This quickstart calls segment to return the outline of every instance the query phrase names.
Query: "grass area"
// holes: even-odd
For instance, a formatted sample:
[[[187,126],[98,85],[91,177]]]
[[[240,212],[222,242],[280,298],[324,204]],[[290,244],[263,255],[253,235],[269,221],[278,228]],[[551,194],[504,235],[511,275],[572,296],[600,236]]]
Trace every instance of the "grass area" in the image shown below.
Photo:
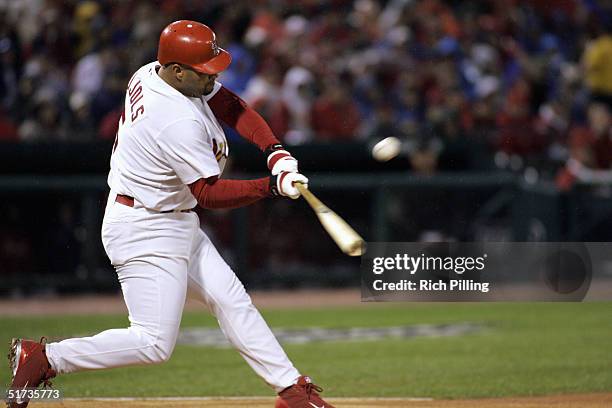
[[[612,391],[612,302],[592,303],[515,303],[375,304],[352,308],[264,311],[264,316],[272,327],[378,327],[430,323],[473,322],[485,324],[487,328],[479,333],[456,337],[397,339],[363,342],[327,342],[286,346],[286,351],[300,370],[313,376],[325,389],[325,396],[398,396],[449,398],[483,397]],[[251,370],[234,350],[191,346],[177,346],[171,361],[163,365],[78,373],[58,377],[53,383],[69,396],[212,396],[271,395],[271,391]],[[37,338],[43,335],[50,337],[83,336],[110,328],[127,326],[126,316],[67,316],[51,317],[0,318],[0,343],[7,344],[12,336]],[[185,313],[182,327],[215,326],[216,322],[204,313]],[[10,378],[6,368],[0,372],[0,382],[7,384]]]

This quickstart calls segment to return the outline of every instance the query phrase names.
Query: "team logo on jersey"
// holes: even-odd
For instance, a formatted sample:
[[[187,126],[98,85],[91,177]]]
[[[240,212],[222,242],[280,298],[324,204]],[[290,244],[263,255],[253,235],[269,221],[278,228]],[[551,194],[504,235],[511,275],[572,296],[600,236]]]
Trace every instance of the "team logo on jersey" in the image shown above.
[[[226,140],[220,140],[218,143],[217,140],[213,138],[212,141],[212,150],[216,160],[218,163],[221,173],[223,172],[228,158],[229,152],[229,148],[228,144]]]
[[[213,152],[218,163],[219,162],[223,159],[227,157],[226,148],[226,146],[224,142],[219,142],[219,144],[217,144],[217,140],[213,139],[212,144]]]

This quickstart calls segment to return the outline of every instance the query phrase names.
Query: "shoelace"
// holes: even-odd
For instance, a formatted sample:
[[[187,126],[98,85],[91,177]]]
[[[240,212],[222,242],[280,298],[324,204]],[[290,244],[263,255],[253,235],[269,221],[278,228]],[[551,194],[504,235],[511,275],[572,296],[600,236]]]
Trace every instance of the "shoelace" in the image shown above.
[[[313,390],[320,393],[324,390],[320,387],[312,383],[307,383],[303,386],[306,390],[308,396],[310,397],[311,394]]]

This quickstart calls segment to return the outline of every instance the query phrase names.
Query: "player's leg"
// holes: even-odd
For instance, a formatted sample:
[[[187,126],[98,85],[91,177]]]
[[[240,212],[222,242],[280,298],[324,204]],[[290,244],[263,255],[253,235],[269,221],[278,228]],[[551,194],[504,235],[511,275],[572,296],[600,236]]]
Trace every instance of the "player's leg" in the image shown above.
[[[127,328],[106,330],[92,337],[74,338],[55,343],[46,344],[46,353],[51,365],[59,374],[85,370],[99,369],[141,364],[160,363],[166,361],[170,356],[175,344],[182,311],[181,302],[184,302],[186,280],[179,276],[184,273],[177,269],[175,265],[154,265],[138,262],[125,265],[117,270],[129,316],[130,326]]]
[[[145,217],[125,223],[106,222],[103,226],[103,240],[111,261],[115,265],[129,314],[130,327],[107,330],[92,337],[74,338],[46,345],[46,352],[51,366],[60,373],[142,364],[161,363],[169,358],[175,346],[186,295],[188,262],[193,236],[189,229],[196,229],[195,214],[186,214],[165,221],[162,216]]]
[[[252,303],[242,284],[235,274],[222,258],[207,236],[201,230],[197,235],[189,270],[188,296],[203,301],[212,314],[216,317],[223,332],[230,342],[239,352],[256,373],[278,392],[295,383],[300,374],[291,362],[259,312]]]

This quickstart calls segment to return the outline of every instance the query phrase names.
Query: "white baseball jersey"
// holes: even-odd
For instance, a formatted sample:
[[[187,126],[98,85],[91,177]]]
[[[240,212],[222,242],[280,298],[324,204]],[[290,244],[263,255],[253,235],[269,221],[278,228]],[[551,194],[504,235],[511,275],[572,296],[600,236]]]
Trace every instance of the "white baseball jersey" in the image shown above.
[[[108,184],[114,193],[127,195],[135,198],[135,204],[152,210],[163,211],[192,208],[198,203],[187,186],[199,179],[221,174],[228,154],[228,143],[222,128],[207,103],[222,86],[216,81],[212,93],[199,98],[185,96],[164,81],[157,73],[158,62],[152,62],[140,68],[132,77],[129,82],[118,132],[112,156]]]

